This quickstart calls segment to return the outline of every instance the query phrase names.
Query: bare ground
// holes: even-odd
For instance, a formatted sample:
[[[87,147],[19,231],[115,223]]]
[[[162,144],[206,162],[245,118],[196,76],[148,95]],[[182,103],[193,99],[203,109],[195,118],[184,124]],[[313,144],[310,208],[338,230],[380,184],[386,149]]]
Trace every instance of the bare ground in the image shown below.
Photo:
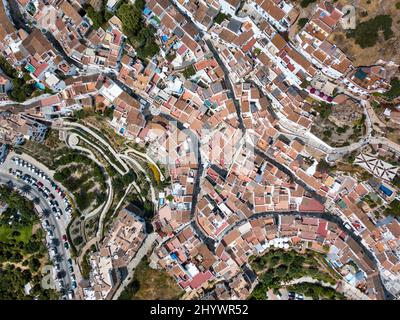
[[[380,38],[376,45],[372,47],[362,49],[359,45],[355,44],[354,39],[347,39],[344,31],[339,27],[336,31],[332,33],[328,40],[338,45],[338,46],[353,62],[354,66],[366,66],[375,64],[380,59],[387,61],[392,61],[400,65],[400,9],[396,9],[397,0],[340,0],[339,3],[344,4],[351,4],[356,7],[357,23],[366,21],[382,14],[390,15],[393,19],[392,28],[394,35],[392,38],[386,41],[381,33]]]

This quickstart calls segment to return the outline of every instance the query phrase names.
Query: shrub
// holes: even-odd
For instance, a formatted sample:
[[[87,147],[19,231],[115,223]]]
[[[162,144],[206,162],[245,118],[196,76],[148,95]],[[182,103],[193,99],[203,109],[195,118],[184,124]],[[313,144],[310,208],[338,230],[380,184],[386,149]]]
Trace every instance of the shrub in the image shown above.
[[[302,0],[301,3],[301,7],[305,8],[307,7],[312,3],[316,2],[316,0]]]
[[[349,32],[348,35],[354,38],[356,43],[362,48],[365,48],[374,46],[378,40],[379,35],[378,32],[383,29],[384,39],[387,40],[393,36],[392,25],[392,18],[388,15],[379,15],[367,21],[359,23],[355,30]]]
[[[309,19],[307,18],[301,18],[298,20],[298,24],[299,28],[302,28],[308,23]]]
[[[391,89],[384,94],[385,96],[386,97],[391,100],[396,98],[400,96],[400,80],[397,78],[393,78],[391,81]]]
[[[229,18],[229,16],[221,12],[220,11],[216,17],[215,16],[214,22],[220,24],[225,20],[228,20]]]

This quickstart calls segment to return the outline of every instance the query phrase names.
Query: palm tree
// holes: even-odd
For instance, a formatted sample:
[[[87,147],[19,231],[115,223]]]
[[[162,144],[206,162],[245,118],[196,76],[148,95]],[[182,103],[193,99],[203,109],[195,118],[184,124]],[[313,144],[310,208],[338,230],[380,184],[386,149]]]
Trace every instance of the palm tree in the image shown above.
[[[48,218],[50,215],[50,210],[46,208],[42,211],[44,217]]]
[[[27,185],[23,185],[20,189],[21,193],[25,195],[29,194],[31,192],[32,188],[31,186]]]
[[[14,184],[12,180],[8,180],[7,183],[7,185],[11,190],[14,186]]]

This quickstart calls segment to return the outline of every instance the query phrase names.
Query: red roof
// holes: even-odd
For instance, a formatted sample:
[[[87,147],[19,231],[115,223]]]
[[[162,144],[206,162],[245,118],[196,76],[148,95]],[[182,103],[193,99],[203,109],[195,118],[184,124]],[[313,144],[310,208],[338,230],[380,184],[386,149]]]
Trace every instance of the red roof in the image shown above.
[[[301,205],[299,206],[299,210],[303,212],[316,212],[323,213],[324,211],[324,207],[320,202],[315,199],[303,198]]]
[[[192,289],[196,289],[199,288],[202,284],[208,281],[213,277],[212,273],[208,270],[207,272],[203,272],[199,273],[194,277],[192,279],[190,283],[189,284]]]
[[[183,46],[182,44],[178,50],[177,49],[177,54],[182,55],[187,51],[187,47],[183,44]]]
[[[247,44],[242,47],[243,52],[245,52],[245,53],[252,48],[255,43],[257,42],[257,39],[253,38],[247,43]]]
[[[293,72],[295,69],[295,67],[291,64],[289,63],[287,66],[290,71]]]
[[[58,95],[52,95],[54,96],[47,97],[40,100],[40,102],[42,107],[55,105],[59,103],[60,103],[60,99],[59,99]]]
[[[328,233],[327,228],[327,223],[326,221],[322,221],[322,223],[321,221],[318,227],[317,234],[318,234],[324,237],[325,238],[326,238]]]

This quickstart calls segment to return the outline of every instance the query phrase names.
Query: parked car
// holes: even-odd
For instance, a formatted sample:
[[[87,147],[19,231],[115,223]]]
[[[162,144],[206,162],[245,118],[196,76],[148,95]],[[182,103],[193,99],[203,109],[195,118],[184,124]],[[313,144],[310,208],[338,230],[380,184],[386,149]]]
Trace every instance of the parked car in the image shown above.
[[[302,294],[296,294],[296,300],[304,300],[304,295]]]

